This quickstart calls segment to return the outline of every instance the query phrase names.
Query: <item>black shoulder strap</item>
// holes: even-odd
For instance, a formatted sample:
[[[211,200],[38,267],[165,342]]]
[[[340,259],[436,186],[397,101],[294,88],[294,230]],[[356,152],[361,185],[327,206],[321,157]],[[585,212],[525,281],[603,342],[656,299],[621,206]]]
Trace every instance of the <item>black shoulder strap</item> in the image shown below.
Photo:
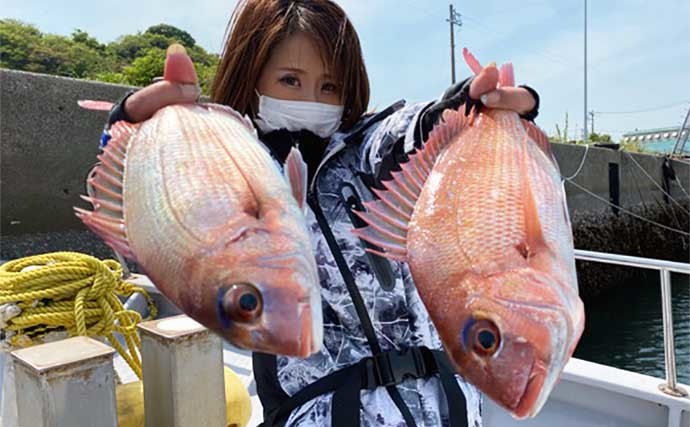
[[[383,386],[399,410],[408,427],[417,427],[414,418],[396,387],[405,377],[424,378],[437,373],[441,376],[442,386],[448,402],[451,427],[466,427],[467,419],[465,398],[452,371],[444,353],[423,348],[414,347],[401,353],[393,352],[382,352],[364,302],[345,259],[340,250],[335,237],[319,204],[316,192],[308,196],[308,202],[314,213],[347,288],[373,356],[363,359],[356,364],[332,373],[308,385],[298,392],[284,400],[277,409],[271,410],[262,425],[267,427],[282,426],[293,410],[322,394],[334,392],[332,403],[332,427],[358,427],[360,423],[360,412],[361,406],[360,393],[361,389],[373,389]]]
[[[309,204],[315,214],[320,228],[335,259],[337,265],[354,305],[368,343],[374,355],[381,353],[381,349],[376,337],[373,325],[367,311],[366,306],[345,259],[340,250],[336,240],[319,204],[316,194],[314,193],[309,196]],[[409,409],[405,403],[395,385],[386,387],[391,398],[397,406],[406,422],[409,427],[416,427],[416,423]],[[357,420],[356,424],[352,424],[353,427],[359,426],[359,411],[357,411]]]
[[[331,427],[350,427],[359,425],[361,404],[360,391],[365,389],[372,390],[378,387],[392,387],[403,382],[407,378],[427,378],[433,375],[439,375],[442,388],[447,399],[450,423],[450,427],[467,427],[467,415],[466,400],[444,351],[431,350],[425,347],[413,347],[401,352],[391,351],[365,358],[353,365],[334,372],[308,385],[284,401],[279,408],[268,412],[263,423],[265,427],[283,426],[292,411],[309,401],[321,395],[334,392],[332,402]]]
[[[264,416],[266,418],[286,401],[290,397],[284,390],[279,382],[277,372],[277,359],[275,355],[256,352],[252,352],[252,364],[254,379],[257,385],[256,390],[262,404]]]

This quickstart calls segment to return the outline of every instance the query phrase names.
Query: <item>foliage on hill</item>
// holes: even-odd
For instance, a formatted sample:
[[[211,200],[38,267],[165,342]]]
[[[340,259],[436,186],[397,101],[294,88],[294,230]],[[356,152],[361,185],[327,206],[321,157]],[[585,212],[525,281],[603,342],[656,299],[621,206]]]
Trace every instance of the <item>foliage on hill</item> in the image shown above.
[[[196,43],[195,39],[187,32],[173,26],[165,24],[156,25],[136,34],[124,35],[111,43],[103,44],[84,31],[75,28],[70,37],[44,33],[32,25],[13,19],[0,19],[0,67],[11,69],[69,77],[140,86],[149,84],[154,77],[162,76],[166,48],[171,44],[176,42],[185,46],[195,65],[203,93],[207,95],[218,61],[218,55],[208,52]]]

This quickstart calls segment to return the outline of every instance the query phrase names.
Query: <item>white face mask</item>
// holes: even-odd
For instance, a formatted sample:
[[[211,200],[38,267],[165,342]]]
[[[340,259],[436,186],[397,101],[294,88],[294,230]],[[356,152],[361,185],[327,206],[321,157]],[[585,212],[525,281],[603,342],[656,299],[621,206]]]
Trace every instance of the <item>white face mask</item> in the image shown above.
[[[344,107],[340,105],[334,105],[315,102],[282,100],[259,94],[257,90],[256,92],[259,97],[259,103],[258,112],[255,122],[261,131],[265,133],[280,129],[286,129],[290,131],[308,130],[323,138],[331,136],[340,127]]]

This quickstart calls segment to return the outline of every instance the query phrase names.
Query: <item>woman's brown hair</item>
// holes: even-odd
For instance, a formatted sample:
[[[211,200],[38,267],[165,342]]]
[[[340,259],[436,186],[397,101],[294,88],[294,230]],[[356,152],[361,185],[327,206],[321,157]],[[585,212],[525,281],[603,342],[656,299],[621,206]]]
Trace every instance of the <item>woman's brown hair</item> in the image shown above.
[[[230,20],[229,31],[211,90],[212,102],[228,105],[242,114],[254,115],[251,106],[256,95],[254,91],[259,76],[275,45],[296,32],[303,32],[313,38],[319,47],[325,64],[337,80],[344,106],[343,129],[351,127],[366,110],[369,100],[369,82],[357,33],[342,9],[331,0],[244,0],[239,3]]]

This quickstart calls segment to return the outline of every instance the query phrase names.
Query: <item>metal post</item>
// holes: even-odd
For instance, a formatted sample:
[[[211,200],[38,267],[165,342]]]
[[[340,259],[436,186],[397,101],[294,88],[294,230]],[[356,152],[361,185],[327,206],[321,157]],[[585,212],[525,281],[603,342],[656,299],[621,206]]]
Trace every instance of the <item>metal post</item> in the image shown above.
[[[219,427],[226,425],[226,403],[221,339],[215,334],[185,315],[180,315],[138,324],[141,335],[144,379],[145,426],[150,427],[162,426],[171,427],[214,426]]]
[[[589,113],[591,118],[591,134],[593,134],[595,133],[594,122],[594,111],[590,111]]]
[[[671,287],[671,280],[670,271],[666,269],[660,269],[661,286],[662,312],[664,335],[664,347],[666,374],[666,383],[659,386],[660,391],[673,396],[680,397],[687,396],[687,392],[677,385],[677,378],[675,358],[675,351],[673,329]]]
[[[587,0],[585,0],[585,124],[583,127],[584,131],[583,132],[584,140],[581,142],[587,143]]]
[[[454,84],[456,80],[455,71],[455,58],[454,51],[455,53],[454,36],[454,27],[453,29],[454,21],[454,13],[453,6],[451,3],[449,6],[449,14],[450,36],[451,58],[451,66],[452,84]]]
[[[17,426],[47,427],[102,426],[118,427],[117,416],[113,360],[114,349],[109,346],[87,337],[76,337],[14,351],[12,357],[15,369],[15,387],[17,402]]]

